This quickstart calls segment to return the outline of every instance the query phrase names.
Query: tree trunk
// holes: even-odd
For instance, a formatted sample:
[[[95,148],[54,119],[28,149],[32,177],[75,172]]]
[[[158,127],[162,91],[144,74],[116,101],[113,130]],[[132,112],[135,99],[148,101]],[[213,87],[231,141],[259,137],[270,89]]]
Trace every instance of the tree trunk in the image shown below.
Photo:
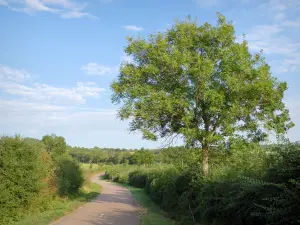
[[[203,171],[205,176],[207,176],[209,172],[209,148],[208,143],[204,143],[202,147],[202,157]]]

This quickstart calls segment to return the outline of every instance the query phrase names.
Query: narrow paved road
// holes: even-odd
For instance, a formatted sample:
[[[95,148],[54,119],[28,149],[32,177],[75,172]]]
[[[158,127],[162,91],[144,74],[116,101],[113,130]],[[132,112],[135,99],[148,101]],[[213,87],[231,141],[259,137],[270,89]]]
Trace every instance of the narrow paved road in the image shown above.
[[[134,203],[134,201],[130,191],[125,188],[115,185],[103,180],[99,180],[99,174],[92,178],[92,181],[99,184],[103,187],[103,192],[95,199],[76,210],[72,213],[58,220],[50,225],[139,225],[140,223],[138,208]]]

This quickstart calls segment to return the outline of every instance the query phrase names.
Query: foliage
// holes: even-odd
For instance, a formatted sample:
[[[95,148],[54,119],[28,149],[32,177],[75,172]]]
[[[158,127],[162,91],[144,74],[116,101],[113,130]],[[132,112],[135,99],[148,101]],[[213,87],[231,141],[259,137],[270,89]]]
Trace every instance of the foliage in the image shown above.
[[[90,149],[86,148],[74,147],[68,147],[69,152],[72,157],[80,162],[85,163],[92,163],[96,164],[105,163],[110,164],[108,163],[118,164],[123,163],[132,164],[132,155],[134,154],[134,150],[117,149],[101,148],[95,147]]]
[[[105,173],[105,178],[109,179],[115,182],[123,183],[127,183],[128,181],[128,174],[132,171],[138,168],[137,166],[130,166],[120,165],[118,166],[111,166],[106,168]]]
[[[277,160],[276,165],[269,169],[265,179],[269,182],[275,183],[279,189],[278,193],[277,193],[266,199],[267,203],[259,205],[263,210],[265,218],[268,224],[280,225],[289,224],[300,224],[300,214],[299,216],[300,208],[300,147],[297,143],[293,144],[287,143],[287,144],[276,146],[272,149],[277,153]]]
[[[12,137],[0,137],[0,178],[1,182],[0,187],[0,224],[14,224],[22,221],[23,217],[27,217],[32,214],[49,216],[43,213],[56,207],[52,205],[62,200],[56,194],[78,196],[79,190],[83,182],[83,176],[78,164],[67,154],[65,141],[63,137],[58,137],[55,135],[45,135],[42,141],[31,138],[21,138],[20,136]],[[64,205],[70,204],[66,202]]]
[[[66,153],[67,146],[64,137],[55,135],[56,134],[50,134],[52,135],[47,135],[43,136],[42,141],[44,144],[48,153],[52,155],[54,158],[64,154],[65,153]]]
[[[69,157],[63,157],[58,160],[56,169],[56,173],[58,185],[58,191],[59,195],[66,195],[73,194],[77,193],[80,188],[84,182],[83,173],[80,167],[79,163],[78,163],[73,159]]]
[[[142,165],[147,165],[152,164],[156,161],[155,160],[154,152],[152,151],[142,149],[139,151],[137,151],[133,154],[132,159],[133,164]]]
[[[30,213],[23,218],[17,222],[11,225],[30,225],[35,224],[42,225],[46,225],[71,212],[75,209],[89,201],[94,198],[101,193],[102,187],[95,183],[86,182],[84,186],[80,192],[70,198],[55,198],[51,200],[46,208],[37,212]]]
[[[299,175],[300,161],[300,145],[294,144],[259,146],[254,143],[237,142],[224,152],[212,151],[212,165],[210,176],[204,176],[203,172],[197,164],[186,166],[159,165],[148,167],[134,167],[128,166],[125,170],[120,167],[114,168],[115,174],[122,172],[122,177],[127,176],[128,184],[135,187],[144,188],[152,200],[167,212],[169,216],[185,224],[206,223],[225,225],[272,225],[299,224],[300,218],[299,212],[300,200],[300,179]],[[238,148],[244,148],[239,153]],[[258,168],[254,167],[255,162]]]
[[[47,197],[50,192],[48,185],[51,179],[51,167],[48,156],[45,150],[38,145],[36,145],[32,142],[23,140],[20,136],[14,137],[0,137],[0,181],[1,179],[0,188],[0,224],[8,224],[12,221],[16,220],[25,213],[25,211],[38,206],[42,199]]]
[[[144,188],[146,183],[147,174],[147,170],[145,168],[144,170],[138,169],[140,170],[135,170],[129,173],[128,174],[128,183],[133,186],[139,188]]]
[[[155,150],[146,150],[142,148],[141,150],[123,149],[102,149],[95,147],[91,149],[74,147],[69,147],[69,152],[72,157],[80,162],[86,163],[101,164],[111,164],[115,165],[120,164],[130,164],[145,165],[152,164],[156,161]]]
[[[168,147],[170,148],[165,148],[160,150],[158,154],[159,161],[163,163],[178,165],[190,165],[194,164],[198,162],[201,156],[198,154],[200,153],[198,149],[187,148],[183,147]]]
[[[182,135],[188,146],[201,146],[203,151],[203,171],[208,174],[208,151],[210,146],[233,136],[242,135],[254,141],[263,140],[268,134],[264,131],[273,130],[277,133],[284,133],[294,124],[290,122],[289,113],[282,101],[284,92],[287,88],[287,83],[279,81],[271,75],[270,68],[261,54],[252,55],[249,51],[247,42],[236,43],[233,24],[227,22],[224,16],[219,14],[216,27],[206,23],[200,26],[195,22],[189,20],[178,22],[170,29],[165,32],[152,35],[146,40],[129,38],[125,52],[133,58],[133,62],[126,62],[121,65],[119,78],[111,85],[114,92],[113,102],[122,104],[119,114],[121,119],[131,119],[130,130],[141,130],[145,139],[156,140],[160,138],[171,138],[175,135]]]
[[[86,174],[105,169],[107,178],[113,181],[144,189],[145,193],[161,208],[171,217],[185,224],[206,223],[224,225],[272,225],[299,224],[300,218],[300,147],[299,143],[280,142],[279,144],[263,145],[244,139],[228,139],[227,144],[211,150],[211,173],[205,177],[198,160],[202,157],[197,149],[178,147],[152,151],[142,149],[138,151],[110,150],[93,149],[102,152],[110,152],[111,166],[101,163],[96,165],[89,163],[82,165]],[[23,139],[17,136],[13,138],[9,137],[0,137],[0,178],[2,182],[0,186],[0,205],[0,224],[30,224],[39,218],[43,221],[49,221],[72,206],[79,205],[77,199],[81,196],[94,196],[95,192],[84,193],[93,187],[89,182],[85,182],[85,187],[81,189],[84,179],[79,163],[65,152],[59,155],[46,152],[44,142],[27,138]],[[54,197],[57,193],[61,195],[68,195],[69,198]],[[20,221],[24,215],[30,213],[25,219]],[[73,200],[78,203],[72,205]],[[152,164],[155,159],[158,163]],[[128,163],[135,164],[141,165],[128,165]],[[56,206],[62,208],[57,210]]]

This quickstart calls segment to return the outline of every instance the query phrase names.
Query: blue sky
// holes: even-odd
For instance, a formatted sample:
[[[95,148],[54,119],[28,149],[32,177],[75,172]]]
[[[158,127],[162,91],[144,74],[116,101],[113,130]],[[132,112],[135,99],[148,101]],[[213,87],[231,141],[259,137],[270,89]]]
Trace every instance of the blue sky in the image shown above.
[[[296,123],[296,127],[290,130],[288,135],[291,140],[300,140],[300,75],[300,0],[226,0],[167,0],[161,1],[111,0],[0,0],[0,118],[0,133],[9,135],[18,134],[39,138],[45,134],[52,133],[64,136],[70,145],[135,148],[145,147],[149,148],[162,146],[164,142],[153,142],[142,140],[140,135],[127,132],[128,122],[116,119],[116,111],[118,107],[110,102],[110,91],[109,86],[118,73],[118,65],[124,60],[128,60],[123,51],[126,44],[126,36],[140,36],[145,37],[151,33],[166,30],[177,19],[184,19],[189,15],[198,20],[199,25],[206,21],[215,25],[217,12],[221,12],[234,23],[238,40],[245,33],[251,52],[257,52],[262,48],[274,76],[287,81],[289,87],[284,100],[290,110],[292,120]]]

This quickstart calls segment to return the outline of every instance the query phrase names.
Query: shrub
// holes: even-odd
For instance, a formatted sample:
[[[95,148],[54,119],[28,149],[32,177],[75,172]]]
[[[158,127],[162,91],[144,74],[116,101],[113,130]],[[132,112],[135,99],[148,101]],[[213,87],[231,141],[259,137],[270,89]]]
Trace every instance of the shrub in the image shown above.
[[[125,165],[108,166],[105,171],[105,178],[111,180],[115,182],[124,183],[128,183],[129,175],[132,171],[136,170],[137,166],[128,166],[124,164]]]
[[[67,145],[64,137],[60,136],[56,136],[55,134],[50,134],[52,135],[47,135],[43,136],[42,141],[44,144],[48,153],[51,154],[54,158],[59,156],[65,153],[66,153]]]
[[[73,194],[77,193],[80,188],[83,184],[84,180],[83,173],[78,162],[69,157],[64,156],[58,159],[56,169],[57,182],[58,186],[58,191],[59,195],[66,195]]]
[[[295,224],[300,223],[300,154],[300,146],[297,144],[291,144],[289,143],[284,145],[275,146],[272,150],[276,152],[276,165],[275,165],[267,171],[265,179],[269,182],[273,183],[273,185],[277,187],[278,191],[274,193],[269,197],[267,195],[266,201],[257,206],[264,212],[262,213],[256,213],[264,217],[268,224],[280,225],[289,224]]]
[[[282,190],[276,195],[266,199],[268,204],[262,205],[257,206],[261,207],[263,212],[258,215],[264,216],[268,224],[280,225],[291,224],[300,224],[300,214],[299,216],[300,208],[300,180],[291,180],[290,185],[286,186],[285,185],[281,186]]]
[[[17,136],[15,137],[0,137],[0,181],[0,224],[9,224],[10,221],[17,220],[24,212],[30,208],[34,208],[38,206],[39,199],[43,195],[47,194],[47,186],[51,170],[49,163],[46,159],[48,158],[47,154],[44,149],[30,141],[25,141]],[[43,189],[45,193],[42,193]]]
[[[129,184],[135,187],[142,188],[144,188],[146,183],[147,173],[145,169],[143,170],[137,169],[139,170],[135,170],[129,173],[128,178],[128,180]]]
[[[133,163],[139,165],[149,165],[154,163],[155,161],[155,156],[153,151],[151,151],[142,149],[138,151],[137,152],[136,150],[132,157],[132,159],[131,157]]]
[[[111,179],[119,182],[121,176],[128,177],[128,183],[133,186],[145,189],[153,201],[166,211],[169,216],[178,220],[185,224],[206,223],[210,224],[229,225],[274,225],[299,224],[300,218],[300,145],[289,144],[263,147],[256,144],[248,144],[245,146],[236,145],[227,151],[212,152],[211,169],[209,176],[203,176],[202,166],[196,163],[188,164],[175,163],[178,166],[164,165],[157,165],[150,167],[114,167],[106,172]]]

